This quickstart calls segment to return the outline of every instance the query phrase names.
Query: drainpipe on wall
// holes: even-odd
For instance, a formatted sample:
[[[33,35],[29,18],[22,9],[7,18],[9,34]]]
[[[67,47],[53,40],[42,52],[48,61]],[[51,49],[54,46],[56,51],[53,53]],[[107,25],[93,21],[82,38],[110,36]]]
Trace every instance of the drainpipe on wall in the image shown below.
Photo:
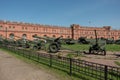
[[[7,40],[7,26],[5,29],[6,37]]]

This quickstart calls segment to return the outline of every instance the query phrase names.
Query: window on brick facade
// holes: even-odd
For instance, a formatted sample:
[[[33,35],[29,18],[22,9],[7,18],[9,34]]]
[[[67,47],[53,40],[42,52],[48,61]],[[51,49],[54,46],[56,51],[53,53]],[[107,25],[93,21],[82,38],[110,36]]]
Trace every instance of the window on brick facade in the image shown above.
[[[26,33],[25,35],[24,33],[22,36],[22,39],[26,39],[27,37]]]
[[[33,34],[35,35],[32,35],[32,37],[37,37],[37,34]]]
[[[22,27],[22,30],[24,30],[24,27]]]
[[[91,36],[90,38],[92,39],[94,37]]]
[[[63,38],[63,35],[60,36]]]
[[[1,30],[3,26],[1,24],[0,28]]]
[[[70,38],[70,36],[67,36],[67,38]]]
[[[15,26],[12,27],[15,28]]]
[[[53,37],[56,37],[54,34]]]
[[[114,37],[112,37],[112,40],[114,40]]]
[[[35,30],[35,27],[32,29]]]
[[[2,38],[2,34],[0,34],[0,41]]]
[[[14,34],[12,32],[9,36],[9,38],[13,40],[14,38]]]
[[[35,29],[38,30],[38,27]]]
[[[52,32],[55,33],[57,31],[53,29]]]
[[[24,28],[27,30],[27,27]]]
[[[60,30],[60,33],[63,33],[63,30]]]
[[[47,37],[47,35],[44,35],[44,37]]]
[[[11,28],[11,26],[8,27]]]

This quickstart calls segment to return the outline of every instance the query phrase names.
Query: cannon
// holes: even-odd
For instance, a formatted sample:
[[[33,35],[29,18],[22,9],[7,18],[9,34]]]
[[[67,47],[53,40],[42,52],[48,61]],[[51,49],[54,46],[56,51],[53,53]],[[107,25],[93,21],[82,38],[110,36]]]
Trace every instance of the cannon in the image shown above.
[[[19,39],[15,39],[15,43],[16,47],[17,47],[30,48],[31,44],[30,46],[30,40],[26,39],[23,38],[18,36],[13,36],[18,38]]]
[[[11,46],[14,46],[15,44],[15,40],[14,39],[6,38],[5,36],[1,36],[3,37],[0,37],[0,44]]]
[[[94,31],[95,33],[95,44],[92,44],[89,49],[89,54],[99,54],[106,55],[106,51],[105,46],[106,43],[105,42],[103,43],[98,43],[97,33],[95,29]]]
[[[86,38],[85,37],[81,37],[78,39],[78,43],[85,44],[89,44],[90,42],[86,40]]]
[[[62,36],[61,36],[57,38],[44,37],[40,37],[36,35],[33,35],[34,39],[35,37],[37,41],[36,42],[34,46],[32,47],[40,50],[42,47],[46,48],[45,45],[49,44],[48,47],[48,51],[51,53],[55,53],[59,51],[61,47],[61,40]]]
[[[47,43],[47,38],[43,37],[40,37],[36,35],[33,35],[34,39],[35,38],[33,42],[32,41],[33,45],[34,46],[32,46],[35,51],[35,49],[38,50],[45,49],[46,47],[45,46]]]
[[[71,39],[72,38],[67,38],[66,40],[65,38],[65,43],[69,45],[72,45],[76,43],[75,40]]]
[[[49,51],[53,53],[55,53],[59,51],[61,47],[61,40],[62,36],[59,37],[53,40],[54,41],[50,43],[49,47]]]

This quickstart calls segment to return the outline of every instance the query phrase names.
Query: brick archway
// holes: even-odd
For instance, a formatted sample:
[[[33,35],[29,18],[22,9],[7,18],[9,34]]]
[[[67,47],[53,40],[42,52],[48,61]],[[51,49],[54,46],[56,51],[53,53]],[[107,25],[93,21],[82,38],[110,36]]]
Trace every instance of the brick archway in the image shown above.
[[[15,34],[11,33],[9,34],[9,38],[13,40],[15,36],[13,35]]]
[[[55,35],[51,36],[54,38],[57,36]]]
[[[23,34],[22,37],[22,39],[27,39],[27,35],[25,34]]]

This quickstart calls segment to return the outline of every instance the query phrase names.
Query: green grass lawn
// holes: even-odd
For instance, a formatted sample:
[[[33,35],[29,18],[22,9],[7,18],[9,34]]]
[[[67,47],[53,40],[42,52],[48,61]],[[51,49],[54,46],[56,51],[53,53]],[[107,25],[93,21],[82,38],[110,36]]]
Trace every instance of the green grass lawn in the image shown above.
[[[90,45],[88,44],[79,44],[69,45],[65,44],[67,45],[62,45],[63,48],[65,48],[77,51],[88,50],[89,50]],[[107,51],[120,51],[120,45],[112,44],[107,44],[105,47]]]
[[[113,44],[109,44],[107,45],[106,46],[106,50],[109,51],[120,51],[120,45]]]

